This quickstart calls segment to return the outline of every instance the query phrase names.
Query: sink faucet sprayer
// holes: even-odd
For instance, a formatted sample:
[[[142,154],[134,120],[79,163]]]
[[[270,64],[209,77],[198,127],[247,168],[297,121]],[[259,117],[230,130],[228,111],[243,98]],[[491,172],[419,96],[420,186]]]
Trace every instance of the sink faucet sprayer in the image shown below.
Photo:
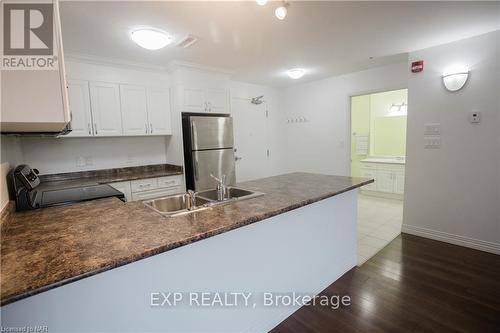
[[[216,177],[212,174],[210,174],[211,177],[217,181],[216,191],[217,193],[217,200],[219,201],[223,201],[226,196],[226,183],[225,185],[226,179],[226,175],[221,175],[220,179]]]

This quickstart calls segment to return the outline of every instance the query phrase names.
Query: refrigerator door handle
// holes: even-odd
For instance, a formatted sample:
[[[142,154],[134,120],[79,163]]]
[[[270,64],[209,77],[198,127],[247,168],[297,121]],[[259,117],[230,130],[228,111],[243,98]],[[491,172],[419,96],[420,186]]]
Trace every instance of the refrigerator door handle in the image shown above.
[[[198,160],[195,160],[194,171],[194,175],[196,180],[199,180],[199,171],[198,171],[199,169]]]

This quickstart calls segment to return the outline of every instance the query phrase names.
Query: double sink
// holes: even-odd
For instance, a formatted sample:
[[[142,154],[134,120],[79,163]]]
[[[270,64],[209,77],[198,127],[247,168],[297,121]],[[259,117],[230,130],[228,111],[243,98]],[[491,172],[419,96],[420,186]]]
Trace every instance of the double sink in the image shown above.
[[[264,195],[264,193],[253,191],[231,186],[226,186],[225,196],[224,196],[223,200],[218,200],[217,191],[214,189],[201,191],[194,194],[194,201],[189,193],[174,195],[166,197],[145,201],[144,204],[148,207],[165,216],[175,216],[195,212],[219,205],[231,203],[238,200],[246,200]]]

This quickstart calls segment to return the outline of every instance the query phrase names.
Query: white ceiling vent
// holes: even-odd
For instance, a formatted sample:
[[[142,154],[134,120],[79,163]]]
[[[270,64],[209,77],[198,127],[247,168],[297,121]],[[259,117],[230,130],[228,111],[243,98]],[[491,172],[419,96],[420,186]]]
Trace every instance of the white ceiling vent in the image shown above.
[[[189,47],[198,41],[198,38],[195,36],[191,35],[187,35],[186,37],[177,44],[178,47],[187,48]]]

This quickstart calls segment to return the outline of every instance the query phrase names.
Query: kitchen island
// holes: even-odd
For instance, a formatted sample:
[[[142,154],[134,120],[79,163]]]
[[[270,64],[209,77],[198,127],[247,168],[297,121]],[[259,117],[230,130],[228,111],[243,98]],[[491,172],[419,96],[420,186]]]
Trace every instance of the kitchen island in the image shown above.
[[[2,325],[11,327],[47,325],[50,332],[63,331],[200,331],[264,331],[273,327],[295,310],[297,306],[265,308],[261,306],[245,308],[194,308],[186,305],[170,308],[153,306],[153,295],[163,292],[252,292],[255,296],[264,292],[300,292],[316,294],[356,265],[356,189],[373,181],[368,179],[300,173],[293,173],[237,184],[243,188],[263,192],[264,196],[206,209],[175,217],[164,217],[139,202],[124,203],[116,199],[104,199],[67,206],[10,214],[2,224],[1,245],[1,277]]]

